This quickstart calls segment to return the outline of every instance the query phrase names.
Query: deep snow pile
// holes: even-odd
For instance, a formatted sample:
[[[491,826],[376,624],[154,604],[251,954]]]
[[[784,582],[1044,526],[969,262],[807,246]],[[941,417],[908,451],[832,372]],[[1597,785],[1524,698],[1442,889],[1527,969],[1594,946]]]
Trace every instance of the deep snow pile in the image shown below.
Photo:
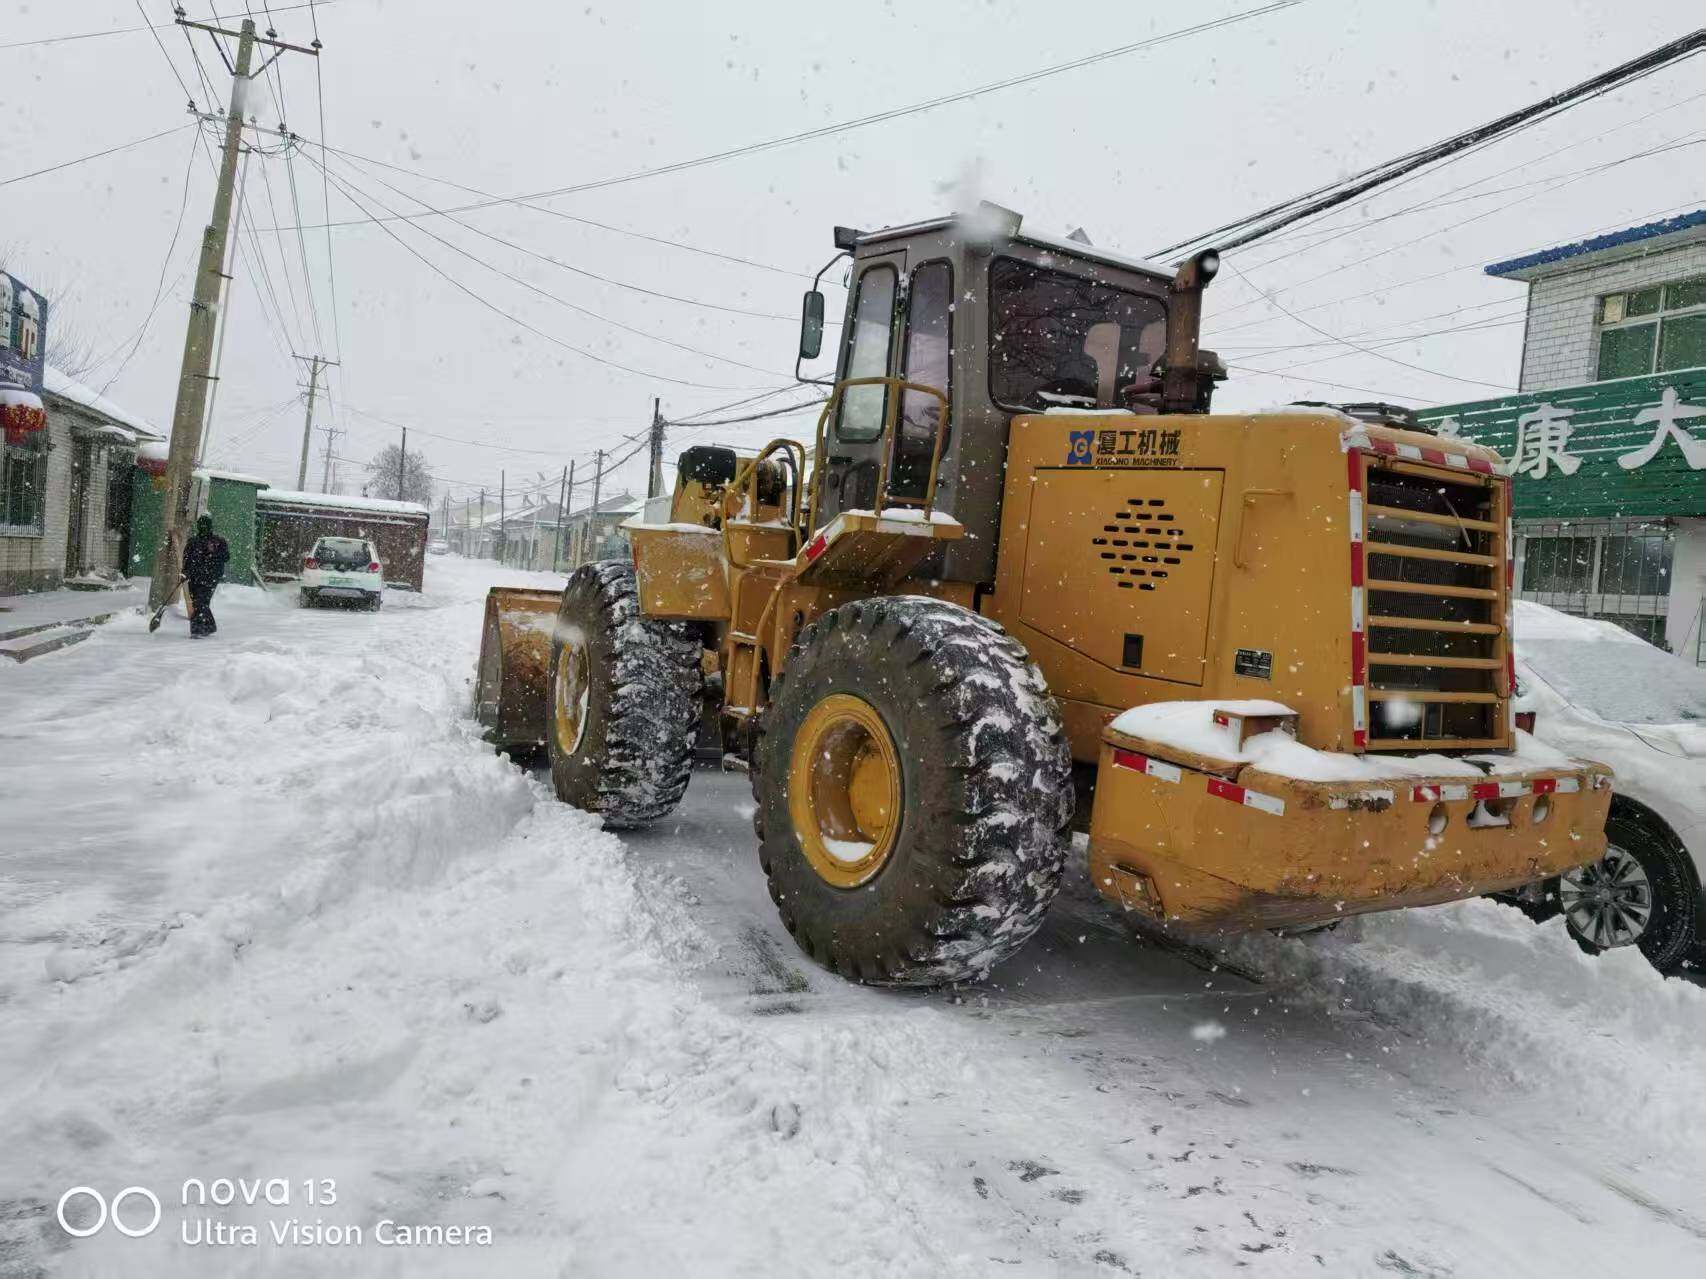
[[[106,1232],[71,1246],[50,1222],[58,1191],[72,1185],[178,1187],[186,1177],[336,1178],[339,1210],[292,1209],[306,1220],[488,1224],[498,1232],[500,1263],[436,1250],[395,1259],[368,1246],[364,1270],[404,1273],[645,1273],[759,1268],[809,1238],[812,1265],[851,1272],[978,1273],[934,1240],[977,1237],[876,1139],[915,1085],[904,1064],[929,1059],[931,1078],[950,1084],[961,1067],[932,1043],[936,1012],[922,1008],[873,1037],[848,1024],[754,1029],[703,1001],[684,974],[704,943],[681,911],[643,902],[617,840],[478,744],[463,714],[478,631],[479,593],[456,581],[448,592],[411,601],[393,594],[384,615],[294,612],[258,592],[222,592],[220,647],[146,637],[137,618],[15,681],[29,832],[43,846],[7,871],[7,1035],[0,1049],[1,1262],[51,1259],[66,1273],[246,1274],[280,1260],[265,1242],[257,1250],[182,1247],[166,1231],[135,1241]],[[224,1220],[261,1222],[268,1213],[230,1211]]]
[[[675,822],[619,842],[480,744],[466,714],[484,588],[496,567],[435,557],[424,597],[390,594],[383,614],[297,611],[260,592],[222,591],[218,641],[191,645],[179,619],[151,639],[133,618],[64,653],[0,674],[10,795],[0,885],[0,1274],[792,1275],[1181,1274],[1565,1274],[1585,1265],[1688,1274],[1706,1265],[1706,1226],[1693,1206],[1705,1167],[1692,1103],[1706,1042],[1706,990],[1657,978],[1632,954],[1587,961],[1562,936],[1488,902],[1364,921],[1324,938],[1227,948],[1263,985],[1136,940],[1077,877],[1030,946],[981,987],[926,999],[853,988],[810,967],[781,932],[755,863],[744,778],[699,774]],[[190,1177],[290,1178],[294,1205],[214,1213],[264,1226],[257,1248],[178,1244],[177,1187]],[[147,1239],[67,1239],[52,1222],[56,1195],[75,1184],[156,1187],[167,1201],[166,1226]],[[490,1227],[490,1248],[384,1248],[371,1236],[377,1220]],[[363,1247],[275,1247],[263,1224],[285,1216],[368,1225]],[[303,1205],[302,1179],[335,1178],[337,1206]]]

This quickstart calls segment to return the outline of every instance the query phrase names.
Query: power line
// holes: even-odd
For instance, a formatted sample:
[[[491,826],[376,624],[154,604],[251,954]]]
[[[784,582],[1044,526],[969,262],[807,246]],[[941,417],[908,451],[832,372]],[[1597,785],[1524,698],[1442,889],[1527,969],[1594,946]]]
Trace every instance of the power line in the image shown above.
[[[330,184],[323,179],[322,185],[323,201],[323,215],[327,224],[325,235],[326,243],[326,261],[334,337],[334,350],[338,360],[342,361],[341,334],[333,241],[330,225]],[[320,59],[316,57],[314,61],[316,80],[316,100],[322,152],[322,166],[325,159],[326,144],[325,101],[323,86],[323,76]],[[313,49],[321,48],[314,3],[308,5],[313,29]],[[268,8],[269,20],[272,11]],[[343,371],[340,364],[340,378]]]
[[[1224,254],[1290,225],[1316,216],[1423,167],[1447,162],[1619,87],[1649,75],[1706,47],[1706,29],[1699,29],[1529,105],[1442,140],[1381,163],[1210,230],[1187,238],[1149,255],[1159,261],[1187,251],[1191,246],[1213,241]]]
[[[634,368],[603,357],[558,338],[505,310],[457,280],[401,238],[387,225],[381,224],[383,231],[436,275],[479,304],[513,324],[559,347],[598,363],[633,375],[677,385],[723,391],[745,389],[706,384],[667,376]],[[363,201],[352,193],[346,184],[327,169],[321,169],[345,197],[365,213],[367,209]]]
[[[177,68],[157,30],[154,25],[150,24],[141,29],[148,30],[184,94],[192,110],[195,108],[195,97]],[[140,0],[133,0],[139,14],[147,24],[147,15]],[[163,27],[175,24],[162,24]]]
[[[1464,377],[1408,363],[1372,349],[1360,346],[1319,327],[1289,310],[1253,282],[1229,258],[1225,263],[1244,283],[1264,296],[1271,304],[1298,323],[1327,338],[1363,353],[1408,369],[1467,384],[1488,387],[1505,392],[1514,392],[1516,388],[1479,379]]]
[[[144,31],[155,32],[173,27],[175,23],[147,24],[144,10],[145,25],[29,39],[0,44],[0,50],[72,42],[111,36],[139,33]],[[313,3],[301,3],[276,7],[277,13],[308,8],[312,10],[316,4],[322,5],[335,2],[333,0],[313,0]]]
[[[1296,308],[1297,312],[1310,312],[1376,295],[1388,295],[1402,289],[1466,271],[1480,271],[1481,267],[1475,263],[1446,268],[1390,284],[1378,286],[1359,292]],[[1685,204],[1658,209],[1594,229],[1594,234],[1616,229],[1621,226],[1644,222],[1696,206],[1694,201]],[[1273,316],[1264,316],[1243,321],[1216,332],[1222,335],[1273,322]],[[1237,304],[1218,314],[1216,318],[1257,304],[1253,301]],[[1205,337],[1205,344],[1211,344],[1211,339]],[[1301,286],[1285,285],[1290,288]]]
[[[558,304],[618,329],[646,339],[656,341],[693,355],[769,376],[786,376],[777,372],[687,345],[629,325],[564,299],[500,268],[470,253],[426,228],[418,225],[413,228],[464,257],[514,283]],[[480,230],[457,218],[451,218],[454,224],[502,244],[566,269],[576,270],[554,259],[540,255]],[[390,190],[397,190],[382,179],[375,179]],[[398,191],[399,195],[414,199],[425,207],[424,202]],[[368,194],[382,208],[387,207]]]
[[[572,272],[611,286],[655,298],[726,313],[764,319],[797,322],[797,315],[756,310],[677,295],[615,279],[562,261],[481,230],[466,221],[458,221],[459,225],[506,246]],[[793,275],[798,273],[756,262],[565,214],[551,208],[514,201],[517,206],[651,242],[664,244],[727,261]],[[399,214],[377,220],[418,222],[430,217],[454,218],[457,209],[441,210],[371,174],[365,174],[390,190],[423,206],[428,212]],[[405,173],[465,191],[474,189],[334,147],[329,148],[321,142],[322,156],[328,149],[348,163],[358,162]],[[371,219],[333,223],[328,212],[324,226],[329,242],[333,228],[366,225]]]
[[[740,157],[852,131],[1021,86],[1111,60],[1225,26],[1236,24],[1301,4],[1304,0],[1275,0],[1257,8],[1192,25],[973,88],[944,95],[929,100],[661,166],[549,190],[527,198],[555,198],[684,171]]]
[[[486,231],[455,215],[452,211],[438,209],[417,196],[412,196],[380,178],[367,174],[391,191],[420,205],[432,215],[444,217],[480,236],[564,270],[619,288],[647,296],[722,312],[758,318],[796,322],[798,318],[795,314],[765,312],[679,296],[614,279],[560,260]],[[423,215],[405,214],[398,219],[412,222],[421,219]]]
[[[1524,203],[1540,194],[1550,194],[1593,176],[1595,170],[1589,169],[1573,175],[1559,175],[1550,180],[1552,184],[1546,191],[1532,193],[1382,249],[1285,286],[1289,288],[1297,288],[1330,275],[1338,274],[1353,266],[1358,266],[1490,217]],[[1274,256],[1262,265],[1279,261],[1305,251],[1311,246]],[[1625,157],[1622,160],[1638,159],[1668,148],[1668,146]],[[1251,301],[1229,309],[1234,311],[1256,303]]]
[[[731,425],[785,416],[815,407],[826,402],[829,397],[825,396],[807,401],[741,416],[713,420],[697,421],[690,424],[671,421],[666,425],[675,426],[691,425],[694,430],[720,426]]]
[[[812,279],[811,274],[603,222],[529,202],[533,196],[501,196],[442,177],[337,147],[329,147],[321,140],[320,146],[345,159],[374,165],[480,197],[483,203],[460,206],[446,212],[465,212],[482,208],[510,205],[578,224],[723,261],[797,278]],[[415,220],[434,215],[413,214],[377,219],[359,219],[334,223],[328,217],[326,229],[365,225],[370,221]],[[692,299],[670,298],[680,302]]]
[[[0,180],[0,187],[6,186],[56,172],[119,152],[126,151],[182,130],[186,126],[181,124],[129,142],[42,169]]]
[[[302,345],[306,345],[307,326],[303,320],[301,306],[297,299],[289,264],[284,247],[284,230],[278,230],[274,238],[274,248],[278,257],[287,295],[292,303],[292,316],[297,324],[297,331],[303,338]],[[268,208],[273,214],[275,225],[277,224],[276,206],[270,181],[269,166],[263,162],[260,168],[267,199]],[[293,351],[299,346],[293,337],[291,343]]]
[[[101,387],[98,394],[104,395],[122,373],[137,353],[157,312],[164,294],[166,276],[180,237],[187,208],[192,176],[200,140],[199,132],[192,140],[186,161],[180,206],[168,248],[163,258],[153,299],[130,349]]]
[[[318,351],[324,349],[324,344],[310,269],[309,257],[304,234],[301,227],[300,205],[294,172],[293,155],[294,148],[286,147],[285,162],[292,206],[297,225],[296,235],[306,294]]]
[[[1547,152],[1450,189],[1433,198],[1402,207],[1379,217],[1356,219],[1337,226],[1317,226],[1268,238],[1269,242],[1281,244],[1313,236],[1314,240],[1295,251],[1309,251],[1333,240],[1414,213],[1545,185],[1563,178],[1595,173],[1694,142],[1672,142],[1562,174],[1547,175],[1524,183],[1463,196],[1459,193],[1555,157],[1563,152],[1596,142],[1615,133],[1706,97],[1703,91],[1611,127],[1593,136],[1566,143]],[[1418,174],[1395,184],[1379,194],[1384,195],[1426,175]],[[1283,253],[1252,264],[1261,267],[1289,255]]]
[[[496,197],[454,208],[448,211],[460,213],[499,204],[510,204],[569,195],[680,172],[732,159],[853,131],[1028,84],[1299,5],[1305,0],[1274,0],[1257,8],[1188,26],[969,89],[958,91],[928,100],[652,168],[518,196]]]

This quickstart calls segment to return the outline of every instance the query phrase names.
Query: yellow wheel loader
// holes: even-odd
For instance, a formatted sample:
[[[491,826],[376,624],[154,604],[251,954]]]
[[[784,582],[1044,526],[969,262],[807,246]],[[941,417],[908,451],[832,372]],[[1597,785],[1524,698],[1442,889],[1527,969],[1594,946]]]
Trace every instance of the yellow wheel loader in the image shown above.
[[[864,233],[837,228],[835,260],[851,259],[840,359],[811,447],[779,439],[752,456],[701,445],[682,452],[670,506],[627,524],[633,560],[582,566],[562,593],[492,591],[475,701],[500,745],[547,748],[557,795],[620,828],[661,818],[682,799],[703,721],[751,774],[760,863],[785,925],[814,960],[854,980],[929,986],[980,977],[1026,942],[1060,887],[1076,813],[1096,889],[1149,921],[1222,931],[1311,928],[1360,913],[1521,891],[1602,856],[1611,777],[1603,766],[1547,753],[1513,725],[1510,481],[1490,450],[1412,429],[1387,405],[1210,415],[1220,361],[1198,347],[1202,294],[1219,262],[1207,251],[1173,271],[1025,229],[1019,216],[987,205],[979,214]],[[824,297],[806,294],[800,360],[820,354]]]

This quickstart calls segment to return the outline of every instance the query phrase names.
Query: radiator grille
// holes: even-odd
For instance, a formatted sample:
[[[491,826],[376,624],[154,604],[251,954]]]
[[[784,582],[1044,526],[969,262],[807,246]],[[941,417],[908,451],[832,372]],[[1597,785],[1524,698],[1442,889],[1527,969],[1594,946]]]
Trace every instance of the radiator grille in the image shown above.
[[[1508,483],[1491,476],[1368,455],[1365,488],[1364,580],[1366,587],[1368,750],[1465,749],[1508,746],[1507,522]]]
[[[1140,496],[1125,498],[1091,538],[1093,550],[1117,588],[1155,591],[1161,588],[1196,546],[1164,499]]]

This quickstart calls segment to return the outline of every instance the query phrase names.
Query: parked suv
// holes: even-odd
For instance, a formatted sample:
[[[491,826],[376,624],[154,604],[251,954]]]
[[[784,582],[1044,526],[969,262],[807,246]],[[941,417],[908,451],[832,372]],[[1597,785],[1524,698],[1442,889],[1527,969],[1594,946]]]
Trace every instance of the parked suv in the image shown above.
[[[1535,603],[1516,603],[1518,718],[1540,741],[1569,754],[1609,764],[1615,774],[1606,857],[1548,884],[1543,897],[1523,906],[1536,919],[1561,912],[1572,938],[1589,954],[1634,944],[1660,972],[1706,968],[1706,691],[1706,671],[1658,649],[1611,623],[1565,615]]]
[[[338,537],[320,537],[303,561],[299,597],[302,606],[311,607],[324,600],[340,600],[363,604],[371,610],[378,610],[382,603],[383,571],[373,544],[365,539]]]

